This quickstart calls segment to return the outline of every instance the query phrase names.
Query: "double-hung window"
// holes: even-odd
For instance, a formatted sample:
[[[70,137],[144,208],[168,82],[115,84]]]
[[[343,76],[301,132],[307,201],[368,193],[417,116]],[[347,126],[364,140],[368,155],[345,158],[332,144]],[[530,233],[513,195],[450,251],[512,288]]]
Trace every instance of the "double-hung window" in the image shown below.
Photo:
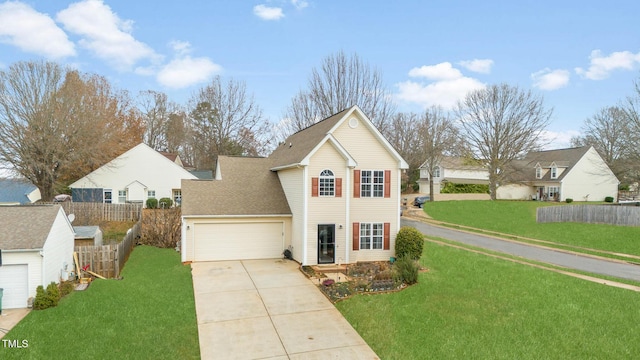
[[[384,230],[383,223],[360,223],[360,249],[383,249],[383,242]]]
[[[148,190],[147,193],[147,197],[150,198],[154,198],[156,197],[156,193],[155,190]]]
[[[361,170],[361,181],[360,185],[361,189],[360,196],[363,197],[384,197],[384,171],[378,170]]]
[[[556,166],[552,166],[550,171],[551,173],[550,175],[551,179],[557,179],[557,168]]]

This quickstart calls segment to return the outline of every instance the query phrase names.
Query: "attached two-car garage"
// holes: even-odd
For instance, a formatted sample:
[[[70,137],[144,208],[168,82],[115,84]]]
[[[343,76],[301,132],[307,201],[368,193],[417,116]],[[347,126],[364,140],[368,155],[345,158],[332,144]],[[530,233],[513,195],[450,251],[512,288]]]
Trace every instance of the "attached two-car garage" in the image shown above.
[[[186,232],[187,246],[186,261],[211,261],[234,260],[263,259],[281,258],[287,238],[289,219],[225,220],[211,220],[199,219],[191,221],[186,220]]]

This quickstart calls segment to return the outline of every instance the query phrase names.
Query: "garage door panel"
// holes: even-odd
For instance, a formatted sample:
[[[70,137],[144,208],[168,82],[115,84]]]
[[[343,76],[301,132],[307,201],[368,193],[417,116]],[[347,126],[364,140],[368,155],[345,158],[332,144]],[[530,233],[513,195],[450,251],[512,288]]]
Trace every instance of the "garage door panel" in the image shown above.
[[[235,222],[231,223],[213,223],[195,224],[194,245],[194,261],[208,261],[276,258],[281,256],[283,249],[283,222],[254,222],[242,223]]]
[[[28,265],[24,264],[18,265],[4,265],[0,266],[0,288],[3,288],[2,307],[4,309],[19,308],[26,308],[29,295],[28,288]]]

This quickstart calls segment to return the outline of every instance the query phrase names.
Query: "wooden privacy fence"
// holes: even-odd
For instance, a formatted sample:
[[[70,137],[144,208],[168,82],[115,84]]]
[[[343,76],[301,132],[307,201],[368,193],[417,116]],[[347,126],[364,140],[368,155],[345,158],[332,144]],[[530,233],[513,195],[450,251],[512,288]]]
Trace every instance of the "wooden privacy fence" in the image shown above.
[[[81,246],[75,247],[78,257],[79,264],[81,268],[89,264],[88,269],[98,274],[107,278],[119,278],[121,270],[128,259],[131,252],[135,246],[140,234],[140,222],[137,222],[124,238],[122,242],[115,244],[96,246]]]
[[[141,215],[142,204],[136,204],[132,203],[124,204],[95,203],[89,202],[74,202],[69,201],[57,203],[62,206],[66,214],[74,214],[76,219],[74,222],[75,225],[87,224],[88,226],[91,222],[100,221],[139,221]]]
[[[570,206],[550,206],[537,208],[537,223],[560,222],[577,222],[631,226],[640,226],[640,207],[636,206],[597,205],[596,205],[574,205]]]

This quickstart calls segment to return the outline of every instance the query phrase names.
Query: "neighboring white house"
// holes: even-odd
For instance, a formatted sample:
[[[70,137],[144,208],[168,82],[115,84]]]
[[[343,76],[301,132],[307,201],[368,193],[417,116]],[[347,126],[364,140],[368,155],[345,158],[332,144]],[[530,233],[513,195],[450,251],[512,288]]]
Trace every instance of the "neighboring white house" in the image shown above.
[[[434,185],[434,193],[438,195],[446,182],[462,184],[488,184],[488,171],[486,167],[481,164],[476,160],[459,157],[444,157],[435,169],[433,179]],[[420,193],[426,194],[430,194],[429,181],[429,173],[425,162],[420,167],[420,177],[418,181]]]
[[[282,257],[283,251],[289,248],[293,258],[304,265],[344,263],[388,260],[395,255],[395,239],[400,226],[400,187],[402,171],[409,166],[356,105],[289,136],[268,158],[254,158],[219,156],[214,180],[183,180],[182,231],[181,252],[182,262],[199,261],[274,258]]]
[[[70,185],[72,192],[72,198],[74,202],[130,203],[145,203],[148,198],[172,198],[178,205],[181,201],[181,179],[197,179],[197,177],[182,167],[182,163],[178,157],[161,153],[142,143],[141,143],[99,168]]]
[[[0,272],[0,287],[3,288],[2,309],[27,308],[29,298],[35,297],[37,287],[41,285],[45,287],[52,282],[59,283],[61,279],[66,280],[74,267],[73,253],[74,249],[74,231],[64,211],[60,205],[32,205],[28,206],[10,206],[0,207],[0,255],[1,259]]]
[[[27,180],[11,178],[2,178],[0,181],[0,205],[17,205],[34,203],[41,199],[41,192],[37,187]]]
[[[612,197],[617,200],[619,181],[596,150],[590,146],[583,147],[533,152],[528,153],[524,159],[513,162],[514,173],[509,184],[500,185],[497,189],[497,199],[506,199],[529,200],[531,199],[564,201],[568,198],[578,201],[602,201],[607,197]]]

